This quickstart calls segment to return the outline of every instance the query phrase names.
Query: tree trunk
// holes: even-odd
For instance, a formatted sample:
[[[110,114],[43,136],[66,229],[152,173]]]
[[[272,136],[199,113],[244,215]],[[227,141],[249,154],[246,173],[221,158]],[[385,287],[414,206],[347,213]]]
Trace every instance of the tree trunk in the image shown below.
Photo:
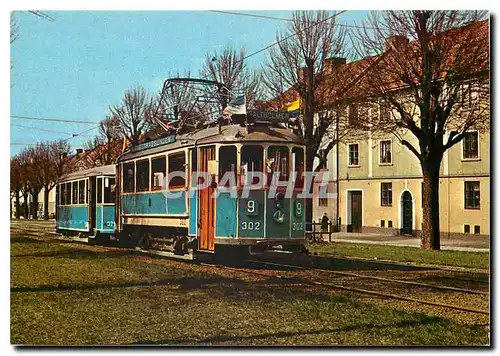
[[[49,219],[49,190],[47,186],[45,187],[44,188],[44,219],[47,220]]]
[[[37,212],[38,214],[38,195],[39,191],[33,191],[33,200],[31,212],[32,212],[32,218],[34,219],[38,219]]]
[[[20,207],[20,193],[18,188],[15,193],[15,218],[18,219],[20,218],[20,212],[21,214]]]
[[[434,163],[426,167],[422,166],[423,174],[423,228],[421,240],[421,244],[422,248],[427,249],[440,250],[440,229],[439,206],[439,176],[440,162],[438,163]]]
[[[28,194],[27,192],[23,194],[24,206],[24,215],[25,219],[28,219],[29,217],[29,204],[28,206],[29,192]]]
[[[308,222],[313,222],[313,201],[312,197],[309,197],[305,199],[305,207],[306,205],[305,214],[305,221]],[[312,172],[313,170],[314,154],[312,148],[308,147],[306,147],[306,172]],[[314,179],[314,177],[313,180],[310,185],[308,194],[312,194],[313,191]],[[306,188],[305,185],[304,188]]]

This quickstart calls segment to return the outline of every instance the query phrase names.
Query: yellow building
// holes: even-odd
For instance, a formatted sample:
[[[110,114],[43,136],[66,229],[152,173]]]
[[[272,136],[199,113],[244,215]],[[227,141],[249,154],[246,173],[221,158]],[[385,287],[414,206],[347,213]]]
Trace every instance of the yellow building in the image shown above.
[[[338,200],[342,231],[355,232],[371,232],[418,235],[422,225],[422,172],[418,159],[394,137],[388,134],[384,136],[368,135],[368,138],[346,140],[339,145],[339,195]],[[464,139],[444,153],[440,173],[440,225],[442,236],[451,238],[460,234],[490,235],[490,132],[481,133],[471,130]],[[416,143],[414,138],[408,135],[407,139]]]

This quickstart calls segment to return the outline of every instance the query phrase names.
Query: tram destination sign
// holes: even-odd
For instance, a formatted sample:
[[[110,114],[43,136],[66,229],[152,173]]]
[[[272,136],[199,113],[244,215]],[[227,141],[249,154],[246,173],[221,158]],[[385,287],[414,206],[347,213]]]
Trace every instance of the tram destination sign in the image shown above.
[[[289,111],[274,111],[252,110],[247,110],[247,117],[254,120],[273,121],[279,122],[283,122],[287,121],[291,118],[295,118],[299,116],[299,110]]]

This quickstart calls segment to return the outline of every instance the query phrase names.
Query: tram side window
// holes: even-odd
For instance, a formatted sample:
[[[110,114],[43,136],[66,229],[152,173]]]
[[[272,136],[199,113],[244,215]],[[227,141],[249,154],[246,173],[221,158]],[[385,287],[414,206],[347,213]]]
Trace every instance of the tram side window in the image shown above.
[[[76,181],[72,182],[72,204],[78,204],[78,183],[79,182]]]
[[[85,180],[82,180],[78,181],[78,203],[81,204],[85,204]]]
[[[97,178],[96,189],[96,203],[98,204],[102,204],[102,178]]]
[[[124,164],[123,169],[123,191],[127,193],[129,193],[134,192],[135,186],[135,171],[134,162],[132,162]]]
[[[283,146],[270,146],[268,150],[268,156],[266,164],[266,167],[268,175],[268,183],[270,185],[272,177],[274,173],[279,172],[279,180],[282,181],[287,180],[288,178],[289,165],[288,148]]]
[[[304,174],[304,152],[303,148],[296,147],[292,149],[292,155],[293,159],[292,164],[292,171],[297,173],[296,174],[295,183],[295,187],[303,187],[304,181],[303,172]]]
[[[115,178],[111,178],[107,177],[105,178],[104,179],[104,203],[114,203],[115,201]]]
[[[263,147],[255,145],[248,145],[242,147],[241,152],[241,180],[242,184],[246,184],[250,183],[248,180],[251,172],[263,172]],[[258,177],[253,177],[252,184],[258,184]]]
[[[162,190],[164,185],[164,180],[166,169],[166,159],[163,155],[162,157],[152,159],[151,162],[152,171],[151,174],[151,190]]]
[[[168,174],[172,177],[169,182],[169,189],[181,188],[185,186],[185,177],[179,175],[185,172],[185,152],[171,155],[168,156]],[[174,172],[178,173],[174,175]]]
[[[71,183],[66,183],[66,204],[69,205],[71,204]]]
[[[235,146],[222,146],[219,150],[219,183],[226,174],[231,174],[232,172],[233,177],[226,177],[224,186],[228,188],[231,184],[236,182],[236,176],[237,150]]]
[[[59,205],[65,205],[65,186],[64,184],[60,184],[58,185],[59,189]]]
[[[191,163],[190,180],[193,176],[193,172],[197,172],[197,149],[190,149],[191,161]],[[195,186],[196,184],[196,182],[191,181],[191,186]]]
[[[136,191],[139,192],[148,191],[149,189],[149,160],[144,160],[140,161],[136,161]]]

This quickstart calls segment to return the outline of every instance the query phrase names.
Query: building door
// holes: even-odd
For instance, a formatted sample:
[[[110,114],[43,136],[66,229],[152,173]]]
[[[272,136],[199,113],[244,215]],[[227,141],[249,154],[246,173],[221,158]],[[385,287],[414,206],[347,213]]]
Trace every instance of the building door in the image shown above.
[[[215,249],[214,241],[215,201],[213,197],[214,186],[209,186],[199,190],[199,249],[202,250],[214,251]],[[198,165],[200,172],[207,172],[211,174],[212,181],[213,183],[215,178],[212,171],[210,172],[209,166],[213,166],[215,159],[215,146],[210,146],[212,147],[201,148],[199,157],[200,157],[199,165]],[[205,185],[201,176],[198,183],[200,186],[201,184]]]
[[[412,196],[410,192],[406,191],[405,191],[402,196],[402,228],[401,232],[404,234],[412,234],[412,220],[413,216],[412,207]]]
[[[360,191],[353,191],[349,194],[351,194],[351,218],[352,232],[361,232],[362,222],[362,192]]]

